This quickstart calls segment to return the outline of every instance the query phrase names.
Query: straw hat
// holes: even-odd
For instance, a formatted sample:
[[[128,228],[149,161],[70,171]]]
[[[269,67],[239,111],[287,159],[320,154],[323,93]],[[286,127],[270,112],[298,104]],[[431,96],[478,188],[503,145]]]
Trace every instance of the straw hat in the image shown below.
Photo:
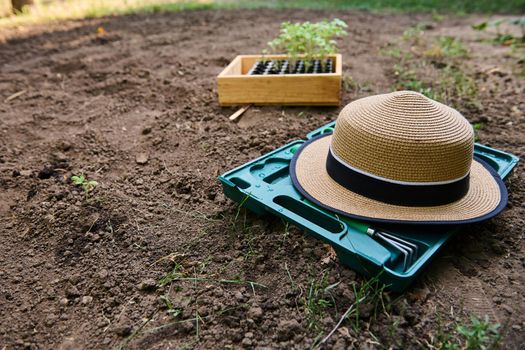
[[[497,173],[483,161],[473,156],[474,136],[472,127],[458,111],[415,92],[401,91],[359,99],[349,104],[339,114],[333,134],[322,135],[305,143],[295,154],[290,167],[292,180],[295,186],[306,198],[320,206],[342,215],[373,221],[403,223],[450,224],[475,222],[487,219],[499,213],[507,204],[507,190]]]

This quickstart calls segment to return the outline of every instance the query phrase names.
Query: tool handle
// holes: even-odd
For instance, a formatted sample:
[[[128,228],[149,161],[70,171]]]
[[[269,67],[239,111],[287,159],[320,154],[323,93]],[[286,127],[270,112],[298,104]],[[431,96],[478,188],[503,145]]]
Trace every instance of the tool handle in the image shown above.
[[[346,220],[346,222],[348,225],[350,227],[362,233],[364,233],[366,234],[369,229],[370,228],[368,224],[354,220]]]

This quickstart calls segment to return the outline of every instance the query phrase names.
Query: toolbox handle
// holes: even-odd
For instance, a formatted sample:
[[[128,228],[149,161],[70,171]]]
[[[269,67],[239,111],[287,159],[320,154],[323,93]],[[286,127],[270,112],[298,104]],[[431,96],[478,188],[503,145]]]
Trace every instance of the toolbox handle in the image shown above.
[[[272,201],[281,207],[277,209],[267,208],[271,211],[275,211],[279,215],[286,215],[293,223],[301,228],[306,230],[323,240],[338,243],[342,234],[347,233],[347,225],[343,222],[334,217],[329,215],[310,205],[292,197],[284,195],[278,195]]]

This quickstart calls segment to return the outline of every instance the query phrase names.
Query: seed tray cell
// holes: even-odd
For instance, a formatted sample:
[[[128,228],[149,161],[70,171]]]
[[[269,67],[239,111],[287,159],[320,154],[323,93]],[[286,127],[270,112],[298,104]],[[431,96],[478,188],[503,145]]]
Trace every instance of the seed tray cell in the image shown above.
[[[363,224],[354,220],[336,215],[306,200],[294,187],[290,178],[289,165],[294,154],[305,141],[297,140],[219,176],[225,195],[258,215],[274,214],[295,225],[317,238],[331,245],[342,263],[362,274],[371,277],[376,276],[392,290],[398,292],[405,290],[448,240],[459,231],[460,226],[438,226],[373,224],[374,229],[399,238],[414,248],[415,253],[408,263],[400,250],[382,241],[376,240],[358,227]],[[518,160],[516,156],[483,145],[475,144],[475,154],[493,166],[504,179],[516,164]],[[333,131],[334,121],[308,134],[307,140],[322,133]]]

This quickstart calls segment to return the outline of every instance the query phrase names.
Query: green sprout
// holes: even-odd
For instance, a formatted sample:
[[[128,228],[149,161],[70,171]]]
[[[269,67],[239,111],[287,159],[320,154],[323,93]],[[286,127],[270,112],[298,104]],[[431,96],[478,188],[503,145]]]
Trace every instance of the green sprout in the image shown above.
[[[308,328],[318,329],[320,326],[320,320],[324,317],[326,309],[336,304],[330,292],[334,288],[340,283],[328,285],[328,277],[324,272],[319,280],[312,278],[308,291],[304,298],[303,297],[305,311],[308,321]]]
[[[343,20],[335,19],[330,22],[326,20],[315,23],[308,22],[299,23],[283,22],[281,25],[280,34],[273,40],[268,43],[274,53],[286,53],[290,58],[290,63],[293,68],[300,57],[303,59],[307,70],[313,60],[320,60],[322,65],[329,55],[337,53],[337,43],[335,38],[347,35],[346,29],[347,25]]]
[[[183,311],[181,308],[179,308],[175,307],[173,301],[168,297],[170,296],[166,294],[161,296],[160,295],[160,300],[163,301],[165,306],[167,310],[167,313],[173,317],[176,318],[182,315]]]
[[[74,184],[78,186],[82,186],[83,190],[86,195],[91,191],[97,187],[98,183],[98,182],[94,180],[89,180],[83,175],[79,175],[81,176],[73,176],[72,175],[71,180]]]
[[[513,48],[517,48],[525,46],[525,15],[520,17],[505,20],[501,19],[495,21],[489,22],[485,21],[478,24],[473,25],[472,28],[479,31],[483,31],[490,28],[495,28],[496,30],[495,36],[491,39],[492,43],[498,45],[509,46]],[[500,27],[504,23],[519,27],[521,31],[521,37],[517,37],[507,32],[501,32]]]
[[[487,315],[485,315],[484,319],[480,319],[473,315],[470,318],[470,323],[461,323],[456,325],[455,332],[444,332],[440,329],[439,335],[435,338],[431,337],[431,349],[448,350],[484,350],[495,349],[497,348],[502,336],[500,332],[500,323],[491,323]]]
[[[486,315],[484,320],[471,316],[471,325],[458,325],[456,331],[465,338],[465,346],[462,348],[469,350],[478,350],[493,349],[499,341],[501,337],[499,333],[500,324],[492,324]]]

